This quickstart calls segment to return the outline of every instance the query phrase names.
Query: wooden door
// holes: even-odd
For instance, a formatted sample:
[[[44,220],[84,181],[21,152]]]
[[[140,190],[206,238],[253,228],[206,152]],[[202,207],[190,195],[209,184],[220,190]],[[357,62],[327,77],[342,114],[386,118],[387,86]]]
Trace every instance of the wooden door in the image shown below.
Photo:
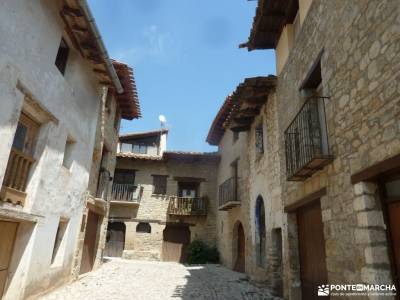
[[[300,266],[300,270],[302,289],[302,297],[307,300],[318,299],[317,293],[318,285],[327,284],[327,271],[326,266],[325,243],[320,204],[319,201],[300,209],[297,211],[298,232],[299,246]]]
[[[124,251],[125,241],[125,230],[126,232],[125,224],[120,222],[117,222],[113,223],[109,223],[108,226],[107,232],[106,245],[105,249],[104,256],[113,257],[122,257],[123,251]]]
[[[97,237],[99,230],[100,221],[100,216],[90,211],[89,210],[87,221],[83,250],[81,263],[80,274],[90,272],[93,268],[96,256],[97,250]]]
[[[0,221],[0,299],[4,292],[9,268],[14,246],[18,225],[18,223],[4,221]]]
[[[234,269],[236,271],[244,273],[245,271],[245,237],[244,230],[242,224],[239,224],[237,230],[237,257]]]
[[[163,234],[162,261],[171,261],[183,263],[186,261],[186,249],[190,242],[190,231],[188,226],[175,226],[167,225],[163,232]]]
[[[395,272],[397,281],[397,286],[400,286],[399,278],[400,270],[400,201],[396,202],[388,203],[388,214],[390,233],[393,261],[394,265],[393,268]]]

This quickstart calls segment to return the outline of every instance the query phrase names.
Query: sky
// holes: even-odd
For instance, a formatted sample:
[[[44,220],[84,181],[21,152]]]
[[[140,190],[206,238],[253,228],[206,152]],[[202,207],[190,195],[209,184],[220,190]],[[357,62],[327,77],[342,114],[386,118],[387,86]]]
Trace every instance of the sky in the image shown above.
[[[142,119],[130,121],[122,120],[121,133],[160,129],[159,115],[166,115],[169,132],[168,141],[168,150],[200,151],[216,151],[216,148],[208,145],[205,140],[212,122],[224,100],[246,77],[263,76],[275,73],[275,62],[273,50],[266,50],[248,52],[247,49],[239,49],[238,45],[247,41],[258,1],[234,0],[88,0],[110,56],[133,67],[142,113]]]

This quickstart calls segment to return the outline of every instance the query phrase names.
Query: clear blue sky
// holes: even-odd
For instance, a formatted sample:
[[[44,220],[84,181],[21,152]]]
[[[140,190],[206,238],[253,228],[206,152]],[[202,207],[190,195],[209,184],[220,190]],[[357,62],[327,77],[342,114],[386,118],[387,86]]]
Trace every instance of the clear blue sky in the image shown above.
[[[91,8],[101,32],[110,56],[129,64],[134,70],[143,117],[139,120],[123,121],[121,133],[156,129],[160,127],[158,116],[163,113],[167,118],[170,131],[168,142],[168,150],[216,151],[215,147],[209,146],[205,141],[211,123],[224,100],[244,78],[270,74],[275,74],[275,63],[273,51],[249,51],[237,48],[240,43],[247,41],[256,7],[257,1],[231,0],[89,0]]]

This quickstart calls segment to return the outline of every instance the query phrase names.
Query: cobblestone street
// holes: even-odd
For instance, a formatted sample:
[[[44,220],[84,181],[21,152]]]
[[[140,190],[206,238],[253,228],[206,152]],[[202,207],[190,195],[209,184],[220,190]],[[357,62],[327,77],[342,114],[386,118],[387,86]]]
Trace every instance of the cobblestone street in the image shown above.
[[[175,263],[132,261],[116,259],[106,262],[100,269],[85,276],[73,283],[58,289],[39,299],[48,300],[79,300],[83,299],[98,300],[129,300],[138,299],[149,300],[172,299],[226,299],[267,300],[271,299],[276,300],[280,299],[271,296],[268,290],[256,287],[248,282],[245,275],[231,271],[219,265],[212,265],[188,267]]]

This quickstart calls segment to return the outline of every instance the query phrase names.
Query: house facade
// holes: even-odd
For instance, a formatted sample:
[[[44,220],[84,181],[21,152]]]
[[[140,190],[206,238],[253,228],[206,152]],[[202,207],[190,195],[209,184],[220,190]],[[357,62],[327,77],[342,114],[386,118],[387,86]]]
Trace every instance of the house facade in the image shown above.
[[[201,240],[211,246],[215,246],[216,214],[216,167],[220,157],[214,153],[174,152],[166,151],[167,136],[168,131],[164,129],[159,131],[130,134],[120,137],[119,151],[112,190],[107,242],[105,252],[106,256],[120,256],[131,259],[141,259],[185,262],[186,247],[192,240]]]
[[[283,246],[282,237],[283,227],[282,218],[283,210],[280,183],[280,171],[277,102],[275,91],[278,79],[274,76],[249,78],[245,79],[225,101],[221,107],[212,124],[207,139],[209,144],[218,146],[221,159],[218,169],[218,180],[219,198],[217,218],[217,242],[223,264],[237,271],[247,273],[253,281],[268,285],[276,296],[283,296],[283,261],[282,254]]]
[[[398,170],[400,153],[399,134],[399,90],[397,86],[400,63],[398,48],[398,4],[394,1],[299,1],[277,1],[260,0],[248,42],[242,46],[250,50],[263,49],[274,49],[276,54],[277,79],[276,92],[277,130],[280,166],[280,191],[284,212],[282,222],[284,294],[287,299],[316,299],[317,286],[323,284],[394,284],[398,285],[399,260],[398,245],[400,228],[397,223],[400,179]]]
[[[112,182],[114,177],[114,172],[116,164],[116,156],[119,138],[119,132],[121,119],[130,120],[136,119],[141,117],[140,107],[132,68],[125,64],[119,62],[113,61],[113,65],[123,88],[125,92],[117,94],[114,89],[105,87],[103,93],[98,119],[96,133],[95,146],[93,152],[86,203],[86,207],[82,217],[81,231],[79,235],[79,242],[75,258],[74,271],[75,276],[91,271],[99,267],[102,262],[104,248],[106,239]]]
[[[0,149],[0,243],[1,247],[0,276],[0,299],[21,299],[36,295],[70,280],[74,269],[78,236],[81,230],[82,213],[87,211],[87,189],[93,191],[92,169],[93,153],[98,150],[99,141],[105,139],[96,137],[99,119],[103,111],[102,104],[105,86],[117,96],[125,91],[115,69],[119,68],[109,59],[86,1],[44,1],[32,3],[24,0],[1,2],[1,23],[0,30],[1,50],[0,58],[1,114],[0,134],[2,138]],[[135,115],[124,114],[127,106],[124,102],[132,100],[115,97],[121,106],[121,117],[130,118]],[[110,150],[116,145],[115,138],[110,143]],[[113,100],[113,110],[118,104]],[[103,126],[104,131],[110,130]]]

